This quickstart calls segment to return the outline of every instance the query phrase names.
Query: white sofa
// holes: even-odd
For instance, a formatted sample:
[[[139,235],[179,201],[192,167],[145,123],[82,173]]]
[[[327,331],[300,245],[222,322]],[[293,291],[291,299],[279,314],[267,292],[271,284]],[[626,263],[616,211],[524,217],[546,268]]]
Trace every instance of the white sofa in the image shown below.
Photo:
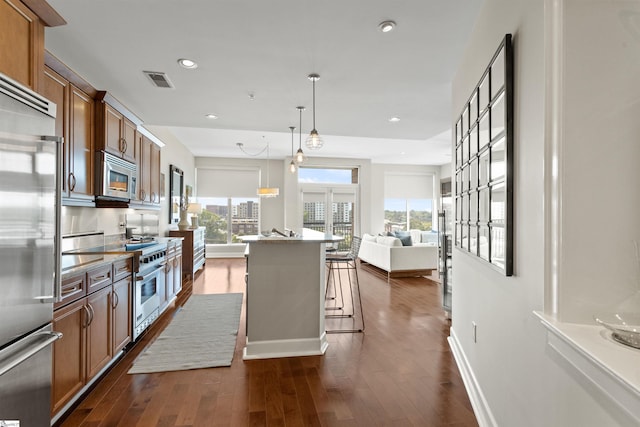
[[[387,272],[388,278],[395,277],[406,277],[431,275],[434,270],[437,270],[438,262],[438,248],[437,243],[427,243],[417,242],[411,246],[403,246],[400,238],[389,236],[377,236],[364,234],[362,239],[358,257],[361,261],[370,264]]]

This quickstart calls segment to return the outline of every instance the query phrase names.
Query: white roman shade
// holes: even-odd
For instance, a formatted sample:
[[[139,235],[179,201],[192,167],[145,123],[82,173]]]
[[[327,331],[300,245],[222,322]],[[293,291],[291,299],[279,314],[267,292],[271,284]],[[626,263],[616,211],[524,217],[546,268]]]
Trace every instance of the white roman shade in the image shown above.
[[[385,173],[384,194],[385,199],[433,199],[433,175],[425,174],[412,174],[390,173]]]
[[[259,185],[259,173],[258,169],[244,169],[196,168],[196,193],[197,197],[256,197],[256,190]]]

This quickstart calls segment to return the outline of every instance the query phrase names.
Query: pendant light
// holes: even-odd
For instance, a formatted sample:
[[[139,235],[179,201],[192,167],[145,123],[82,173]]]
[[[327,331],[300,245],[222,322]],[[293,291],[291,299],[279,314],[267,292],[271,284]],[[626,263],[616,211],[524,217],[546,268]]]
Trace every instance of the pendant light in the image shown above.
[[[296,165],[294,159],[294,151],[293,153],[294,147],[294,132],[295,128],[294,126],[290,126],[291,134],[291,153],[292,159],[289,166],[289,172],[293,174],[297,171]]]
[[[317,130],[315,124],[315,82],[321,77],[317,74],[313,73],[308,75],[308,79],[312,81],[313,87],[313,128],[306,140],[306,146],[310,149],[314,150],[322,147],[324,143]]]
[[[298,164],[299,164],[303,163],[306,159],[306,158],[301,147],[301,143],[302,123],[302,113],[305,109],[305,107],[303,106],[298,106],[297,108],[299,111],[300,120],[299,125],[299,148],[296,153],[295,159]]]
[[[265,148],[254,154],[245,151],[243,143],[235,143],[241,151],[247,155],[254,157],[256,157],[260,155],[266,151],[267,155],[267,185],[262,187],[261,182],[262,181],[260,178],[260,183],[256,193],[259,197],[263,197],[267,198],[271,197],[275,197],[279,195],[279,187],[269,187],[269,172],[270,168],[269,165],[270,161],[269,154],[269,144],[267,143]],[[264,135],[263,138],[264,141]]]
[[[260,197],[270,198],[271,197],[275,197],[279,195],[279,188],[275,187],[269,187],[269,173],[270,167],[269,162],[270,164],[269,151],[269,146],[268,142],[266,146],[267,160],[267,183],[266,187],[260,186],[257,190],[257,195]]]

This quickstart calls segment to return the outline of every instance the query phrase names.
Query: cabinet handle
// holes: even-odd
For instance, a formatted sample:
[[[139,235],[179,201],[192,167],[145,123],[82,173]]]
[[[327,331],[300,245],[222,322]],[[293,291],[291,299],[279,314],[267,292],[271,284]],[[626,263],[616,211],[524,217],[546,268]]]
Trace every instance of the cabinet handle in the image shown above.
[[[88,324],[87,327],[91,325],[94,319],[95,312],[94,309],[91,304],[88,304],[88,308],[90,309],[90,319]]]
[[[146,197],[146,193],[145,190],[141,189],[140,192],[140,197],[141,201],[144,201]]]
[[[103,275],[99,276],[96,276],[92,277],[93,280],[98,281],[102,281],[108,278],[108,275]]]
[[[72,171],[69,175],[69,180],[68,178],[69,184],[68,182],[69,191],[74,191],[76,184],[76,180],[75,176],[73,172]]]
[[[157,196],[155,192],[152,192],[151,195],[151,202],[156,203]]]
[[[127,150],[127,142],[125,138],[120,138],[119,142],[120,142],[120,151],[123,155]]]
[[[176,257],[173,262],[174,268],[177,268],[178,266],[178,260]]]
[[[87,305],[84,305],[83,307],[87,315],[86,320],[84,327],[86,328],[90,325],[91,321],[91,313]]]
[[[113,292],[113,303],[112,308],[115,309],[119,304],[119,297],[117,293],[115,292]]]

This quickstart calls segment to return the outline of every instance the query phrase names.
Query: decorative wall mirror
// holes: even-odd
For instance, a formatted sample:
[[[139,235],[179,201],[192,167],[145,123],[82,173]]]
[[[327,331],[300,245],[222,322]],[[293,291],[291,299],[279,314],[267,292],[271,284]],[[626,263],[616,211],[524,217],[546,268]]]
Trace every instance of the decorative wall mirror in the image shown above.
[[[184,175],[182,170],[173,165],[170,165],[170,173],[169,196],[170,201],[169,216],[169,224],[177,224],[180,220],[180,207],[184,196],[183,192],[184,184],[183,186]]]
[[[456,153],[455,160],[455,246],[466,253],[478,257],[508,276],[513,275],[513,55],[511,34],[506,34],[476,87],[462,109],[460,116],[456,119],[455,134]]]

